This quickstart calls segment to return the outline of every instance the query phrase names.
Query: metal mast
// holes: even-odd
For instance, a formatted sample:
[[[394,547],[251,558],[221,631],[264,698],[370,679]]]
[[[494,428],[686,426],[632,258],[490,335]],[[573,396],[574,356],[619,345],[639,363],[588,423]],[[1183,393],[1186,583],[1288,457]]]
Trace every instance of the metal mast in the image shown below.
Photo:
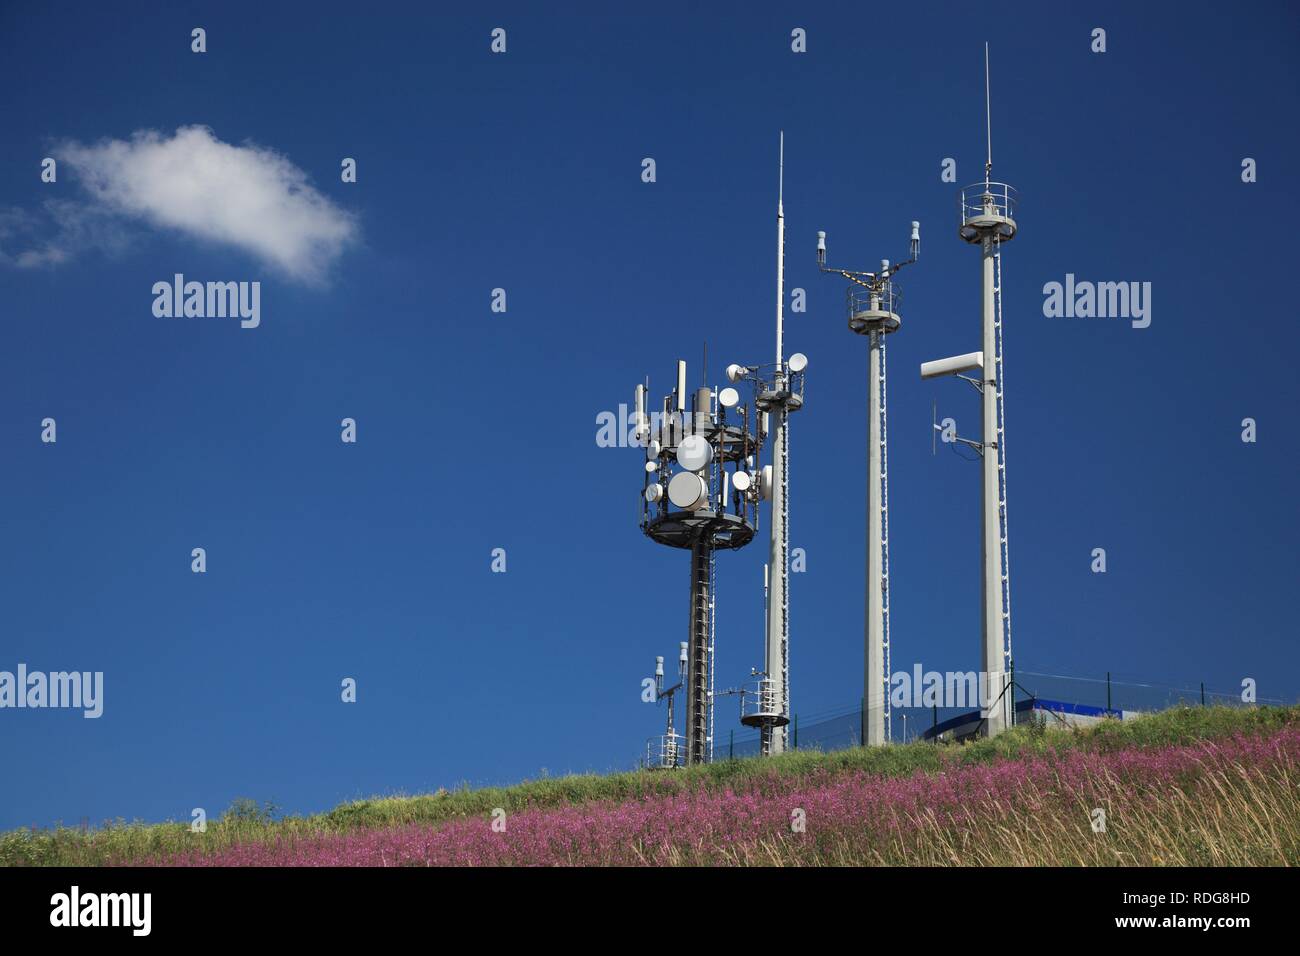
[[[867,512],[864,633],[864,693],[862,738],[864,745],[879,746],[893,738],[889,696],[890,668],[887,431],[887,388],[886,337],[902,325],[897,309],[901,295],[892,277],[899,269],[916,261],[919,254],[919,222],[912,221],[909,259],[893,266],[885,259],[877,273],[827,268],[825,232],[818,232],[818,264],[822,271],[840,275],[851,282],[847,293],[849,330],[868,337],[867,438]]]
[[[687,765],[706,762],[711,758],[713,734],[713,659],[716,638],[715,553],[743,547],[753,539],[757,530],[759,483],[753,472],[753,459],[761,451],[762,439],[751,434],[749,424],[755,417],[753,406],[743,408],[737,389],[700,387],[688,395],[685,361],[677,362],[676,388],[664,399],[662,415],[652,418],[647,412],[645,385],[635,387],[636,440],[646,449],[641,505],[641,530],[660,544],[691,551],[687,641],[683,642],[682,675],[686,714],[683,748]],[[651,766],[677,766],[679,752],[674,730],[670,725],[657,750],[646,757]]]
[[[776,397],[770,404],[776,425],[773,430],[773,470],[769,559],[770,577],[768,596],[765,659],[765,669],[774,697],[773,703],[777,713],[788,717],[789,696],[788,689],[789,617],[788,594],[789,570],[788,513],[788,403]],[[783,349],[784,244],[783,187],[783,131],[780,140],[777,222],[776,291],[776,365],[774,391],[778,397],[785,391],[785,374]],[[764,755],[784,752],[787,741],[787,724],[764,723],[761,727],[761,750]]]
[[[764,663],[762,671],[753,672],[759,678],[756,687],[742,695],[742,724],[759,728],[761,755],[777,754],[787,750],[787,726],[789,722],[789,649],[790,643],[789,594],[789,414],[803,407],[803,377],[808,358],[798,352],[784,359],[783,325],[785,228],[783,206],[783,133],[780,148],[777,216],[776,285],[776,360],[770,381],[763,367],[728,366],[727,375],[732,382],[746,380],[755,382],[760,436],[770,436],[772,443],[772,463],[761,469],[760,496],[771,500],[771,521],[765,595]]]
[[[1019,197],[1011,186],[991,180],[991,106],[987,47],[985,43],[987,157],[984,181],[962,189],[960,197],[960,238],[981,248],[982,261],[981,330],[982,352],[922,365],[922,378],[980,368],[980,379],[972,381],[981,393],[982,440],[977,446],[982,458],[982,620],[981,665],[986,681],[987,700],[981,702],[981,732],[988,737],[999,733],[1013,722],[1014,712],[1007,682],[1011,661],[1006,476],[1000,246],[1018,233],[1015,217]]]
[[[707,762],[708,756],[710,695],[709,690],[712,608],[712,585],[713,548],[708,540],[702,537],[696,539],[692,548],[689,646],[688,651],[686,748],[688,764]]]
[[[988,48],[985,44],[987,157],[984,182],[975,216],[969,216],[964,203],[962,238],[982,248],[982,340],[984,354],[995,359],[985,363],[982,379],[982,412],[984,451],[982,462],[983,615],[982,668],[988,676],[988,702],[984,732],[988,737],[998,734],[1010,724],[1011,701],[1005,690],[1010,656],[1009,633],[1009,579],[1005,563],[1006,551],[1005,519],[1006,515],[1001,332],[1000,244],[1016,235],[1011,187],[991,182],[991,103],[989,87]]]

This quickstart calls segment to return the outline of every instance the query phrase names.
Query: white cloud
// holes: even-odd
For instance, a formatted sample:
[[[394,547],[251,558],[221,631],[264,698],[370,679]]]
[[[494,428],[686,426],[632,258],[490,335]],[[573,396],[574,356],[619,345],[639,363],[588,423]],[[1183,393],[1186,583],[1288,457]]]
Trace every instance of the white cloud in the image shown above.
[[[0,244],[25,246],[22,251],[10,255],[0,247],[0,263],[26,269],[52,267],[67,261],[83,248],[94,247],[111,256],[119,255],[129,244],[128,235],[116,216],[99,207],[63,199],[48,199],[40,205],[44,215],[35,216],[19,208],[0,209]]]
[[[154,131],[138,131],[127,140],[109,139],[90,146],[70,142],[55,150],[61,170],[68,166],[92,197],[94,208],[60,223],[60,234],[41,247],[10,258],[17,265],[46,265],[68,258],[68,246],[83,245],[94,239],[79,227],[80,221],[105,215],[139,220],[153,226],[244,249],[295,280],[312,283],[321,281],[345,247],[358,238],[355,218],[308,184],[306,174],[278,152],[255,145],[236,146],[219,141],[207,127],[188,125],[169,137]]]

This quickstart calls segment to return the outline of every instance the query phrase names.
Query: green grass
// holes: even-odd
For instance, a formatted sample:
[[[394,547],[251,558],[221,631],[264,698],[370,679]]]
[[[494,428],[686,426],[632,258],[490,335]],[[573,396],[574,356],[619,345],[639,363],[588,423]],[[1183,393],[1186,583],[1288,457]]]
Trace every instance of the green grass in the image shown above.
[[[685,791],[760,790],[773,781],[850,771],[896,776],[1071,748],[1105,751],[1136,747],[1158,747],[1238,734],[1261,735],[1300,722],[1300,706],[1248,708],[1179,708],[1124,722],[1109,721],[1085,730],[1047,728],[1040,725],[1020,726],[996,738],[962,745],[936,745],[923,742],[879,748],[856,748],[832,752],[798,751],[767,759],[730,760],[668,772],[638,771],[604,775],[590,774],[538,779],[507,787],[463,788],[423,795],[379,797],[345,803],[323,814],[277,818],[272,808],[242,799],[218,819],[209,821],[206,833],[192,833],[188,822],[147,823],[118,821],[85,831],[75,828],[12,831],[0,835],[0,865],[96,865],[167,856],[196,849],[207,852],[250,841],[418,823],[432,825],[465,816],[483,817],[499,806],[508,812],[594,801],[621,801]]]

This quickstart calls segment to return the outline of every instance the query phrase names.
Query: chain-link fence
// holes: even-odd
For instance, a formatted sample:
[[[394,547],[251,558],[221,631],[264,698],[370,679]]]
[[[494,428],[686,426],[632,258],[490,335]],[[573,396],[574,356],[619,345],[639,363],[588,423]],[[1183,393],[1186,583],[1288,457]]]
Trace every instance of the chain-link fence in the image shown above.
[[[1235,691],[1211,690],[1203,684],[1191,687],[1113,679],[1109,674],[1094,679],[1016,670],[1014,696],[1021,714],[1028,701],[1040,700],[1118,712],[1151,712],[1178,706],[1234,706],[1267,705],[1282,706],[1295,702],[1275,697],[1258,697],[1252,700],[1244,688]],[[860,745],[863,733],[863,713],[861,703],[827,711],[792,715],[788,738],[793,749],[836,750]],[[892,708],[891,740],[899,743],[920,739],[936,726],[972,712],[973,707],[896,707]],[[755,732],[727,730],[714,742],[714,760],[755,756],[759,754],[759,737]]]

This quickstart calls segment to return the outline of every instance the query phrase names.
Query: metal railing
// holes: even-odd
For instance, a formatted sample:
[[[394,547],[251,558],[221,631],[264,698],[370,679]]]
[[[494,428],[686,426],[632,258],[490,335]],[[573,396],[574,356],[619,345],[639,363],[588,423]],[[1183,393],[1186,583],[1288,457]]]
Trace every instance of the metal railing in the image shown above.
[[[676,767],[681,765],[681,757],[685,752],[685,739],[683,735],[674,733],[661,735],[647,739],[644,766],[650,769],[667,769]]]
[[[964,187],[961,191],[959,199],[960,222],[963,227],[973,220],[988,219],[992,217],[1014,219],[1018,202],[1018,194],[1014,188],[1005,183],[981,182]]]
[[[851,318],[865,311],[897,313],[903,295],[894,280],[888,280],[878,289],[869,289],[859,285],[850,285],[846,292],[848,315]]]
[[[778,690],[775,680],[768,678],[761,678],[747,685],[741,694],[741,716],[742,720],[746,717],[780,716]]]

